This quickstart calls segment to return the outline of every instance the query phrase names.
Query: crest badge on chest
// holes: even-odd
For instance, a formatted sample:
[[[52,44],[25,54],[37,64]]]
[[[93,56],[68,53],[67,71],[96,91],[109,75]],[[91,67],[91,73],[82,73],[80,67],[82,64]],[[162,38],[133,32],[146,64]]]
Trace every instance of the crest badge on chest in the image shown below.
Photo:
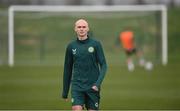
[[[94,51],[94,46],[93,48],[92,46],[88,48],[88,52],[93,53]]]

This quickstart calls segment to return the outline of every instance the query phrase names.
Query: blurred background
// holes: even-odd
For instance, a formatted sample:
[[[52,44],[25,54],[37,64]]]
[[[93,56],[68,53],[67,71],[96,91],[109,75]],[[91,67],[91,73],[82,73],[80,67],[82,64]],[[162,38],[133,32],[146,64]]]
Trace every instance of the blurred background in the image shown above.
[[[178,6],[180,5],[180,1],[178,0],[97,0],[99,1],[95,0],[1,0],[0,2],[2,6],[6,6],[18,4],[19,5],[128,5],[132,4],[130,5],[141,4],[164,4],[168,6],[175,7],[173,6]]]
[[[76,38],[76,35],[73,30],[75,21],[80,18],[85,18],[89,23],[92,37],[98,40],[102,43],[107,61],[108,65],[108,71],[102,86],[100,109],[105,110],[154,110],[165,110],[180,109],[180,58],[180,49],[179,45],[180,41],[180,21],[180,0],[0,0],[0,110],[34,110],[32,109],[41,110],[66,110],[71,109],[71,102],[65,102],[61,99],[62,85],[63,68],[65,49],[68,43]],[[57,6],[111,6],[116,5],[120,6],[127,5],[163,5],[167,6],[168,22],[168,64],[165,66],[162,65],[162,36],[161,32],[162,28],[161,24],[162,20],[161,11],[138,11],[98,12],[20,12],[16,11],[14,14],[14,67],[8,67],[8,8],[13,5],[38,5],[42,6],[46,5]],[[134,72],[128,72],[126,65],[126,56],[118,38],[120,33],[125,27],[131,27],[135,34],[135,41],[138,49],[142,51],[144,55],[144,59],[152,62],[154,67],[150,70],[146,70],[142,67],[138,66],[136,57],[133,58],[136,64]]]

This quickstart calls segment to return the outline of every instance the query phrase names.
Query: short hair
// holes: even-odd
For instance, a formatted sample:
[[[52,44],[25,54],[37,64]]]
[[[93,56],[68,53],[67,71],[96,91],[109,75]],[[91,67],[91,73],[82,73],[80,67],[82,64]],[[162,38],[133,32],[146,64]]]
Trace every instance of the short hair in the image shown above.
[[[78,19],[75,23],[75,27],[77,23],[78,25],[79,22],[83,22],[87,24],[88,27],[88,22],[84,19]]]

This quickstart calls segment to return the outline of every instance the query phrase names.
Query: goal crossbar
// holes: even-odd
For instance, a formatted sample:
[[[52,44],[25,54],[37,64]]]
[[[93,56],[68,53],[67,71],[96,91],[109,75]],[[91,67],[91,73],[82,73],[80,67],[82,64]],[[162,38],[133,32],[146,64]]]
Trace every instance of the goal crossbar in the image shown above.
[[[14,66],[14,16],[15,12],[112,12],[131,11],[161,11],[161,20],[162,44],[162,64],[165,65],[166,65],[168,61],[168,57],[167,38],[167,9],[165,5],[132,5],[114,6],[44,6],[32,5],[28,6],[20,5],[12,5],[14,6],[10,6],[8,12],[8,65],[10,66]]]

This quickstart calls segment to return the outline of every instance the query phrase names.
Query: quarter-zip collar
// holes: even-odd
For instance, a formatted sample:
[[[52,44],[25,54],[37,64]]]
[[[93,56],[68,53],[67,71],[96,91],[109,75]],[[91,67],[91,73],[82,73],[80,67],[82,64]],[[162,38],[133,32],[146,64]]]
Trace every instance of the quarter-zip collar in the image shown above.
[[[77,37],[77,41],[80,43],[83,43],[84,44],[88,42],[89,41],[89,37],[88,35],[87,39],[83,40],[79,40]]]

